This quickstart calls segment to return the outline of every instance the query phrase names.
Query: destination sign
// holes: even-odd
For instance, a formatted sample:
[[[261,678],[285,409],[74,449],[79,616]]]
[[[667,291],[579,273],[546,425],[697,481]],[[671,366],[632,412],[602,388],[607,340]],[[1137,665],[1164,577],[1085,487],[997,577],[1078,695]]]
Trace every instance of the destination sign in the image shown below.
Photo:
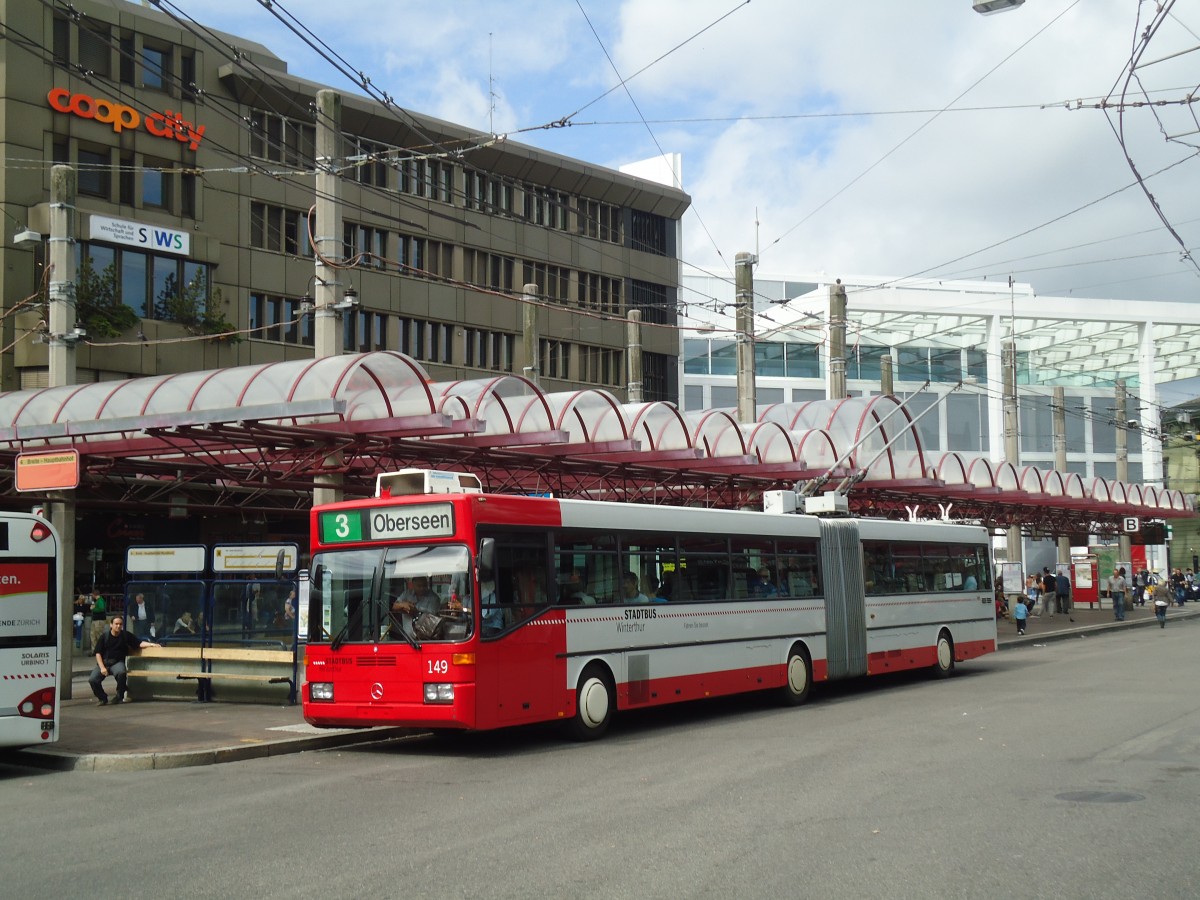
[[[323,512],[319,514],[319,534],[322,543],[345,543],[367,541],[400,541],[452,536],[454,532],[454,511],[451,503],[435,503],[416,506],[377,508]]]

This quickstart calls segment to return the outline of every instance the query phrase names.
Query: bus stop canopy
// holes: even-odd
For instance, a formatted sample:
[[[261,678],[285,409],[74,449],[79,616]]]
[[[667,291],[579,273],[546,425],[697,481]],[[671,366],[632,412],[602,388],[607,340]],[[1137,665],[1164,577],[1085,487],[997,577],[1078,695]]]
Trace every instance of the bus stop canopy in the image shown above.
[[[274,511],[306,511],[315,483],[340,483],[346,497],[370,495],[377,473],[407,467],[454,469],[476,473],[487,490],[628,501],[736,507],[761,506],[763,491],[780,489],[843,490],[853,512],[868,515],[952,518],[1001,527],[1025,525],[1046,533],[1112,532],[1124,517],[1167,518],[1193,515],[1191,498],[1174,491],[947,453],[927,455],[908,411],[890,395],[762,406],[754,423],[739,423],[733,410],[681,411],[670,403],[622,403],[606,390],[543,392],[531,380],[514,375],[434,384],[419,363],[395,351],[367,353],[0,394],[0,459],[11,480],[17,455],[73,447],[80,455],[81,481],[75,498],[79,504],[193,507],[195,512],[225,505]]]

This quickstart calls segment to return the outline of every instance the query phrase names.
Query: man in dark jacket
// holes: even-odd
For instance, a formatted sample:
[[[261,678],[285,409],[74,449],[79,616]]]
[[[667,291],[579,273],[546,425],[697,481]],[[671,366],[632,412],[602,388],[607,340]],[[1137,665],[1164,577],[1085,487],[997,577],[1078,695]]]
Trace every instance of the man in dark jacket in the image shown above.
[[[1057,580],[1055,575],[1049,571],[1049,567],[1043,567],[1042,584],[1042,601],[1043,605],[1042,614],[1047,618],[1053,618],[1057,605],[1056,599],[1057,587]]]
[[[116,678],[116,702],[124,702],[127,698],[127,677],[126,658],[131,650],[149,647],[157,647],[161,644],[146,640],[142,640],[123,630],[123,619],[120,615],[113,617],[108,630],[104,632],[96,643],[94,651],[97,665],[89,677],[89,684],[97,699],[98,705],[107,705],[109,699],[103,688],[103,680],[111,674]]]
[[[1070,622],[1075,622],[1072,615],[1073,609],[1070,579],[1065,573],[1059,572],[1056,577],[1056,594],[1059,610],[1068,614]]]

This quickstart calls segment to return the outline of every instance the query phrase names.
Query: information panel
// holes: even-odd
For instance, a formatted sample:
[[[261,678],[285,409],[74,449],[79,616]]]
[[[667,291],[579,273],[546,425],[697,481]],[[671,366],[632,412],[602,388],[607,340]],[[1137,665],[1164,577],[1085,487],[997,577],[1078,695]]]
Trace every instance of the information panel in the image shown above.
[[[368,541],[403,541],[452,536],[455,530],[453,505],[449,503],[434,503],[415,506],[359,509],[324,512],[319,514],[319,534],[322,543],[346,543]]]

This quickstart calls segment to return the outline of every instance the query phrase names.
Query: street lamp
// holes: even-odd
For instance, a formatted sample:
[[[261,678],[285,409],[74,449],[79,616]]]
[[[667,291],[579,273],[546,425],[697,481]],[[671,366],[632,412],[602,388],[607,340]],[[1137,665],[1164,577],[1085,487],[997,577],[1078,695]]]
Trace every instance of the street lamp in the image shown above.
[[[1025,0],[974,0],[973,5],[973,10],[982,15],[989,15],[1000,12],[1008,11],[1016,8],[1023,4]]]

